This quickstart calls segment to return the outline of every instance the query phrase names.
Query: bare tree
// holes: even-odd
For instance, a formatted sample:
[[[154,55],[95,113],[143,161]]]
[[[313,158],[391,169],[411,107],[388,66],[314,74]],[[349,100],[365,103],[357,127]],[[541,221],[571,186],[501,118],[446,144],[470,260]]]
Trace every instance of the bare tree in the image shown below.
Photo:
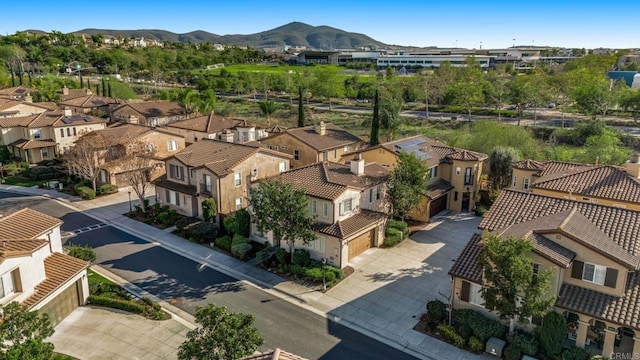
[[[152,143],[146,144],[139,139],[127,145],[127,154],[117,160],[122,179],[132,188],[139,200],[145,210],[144,200],[146,192],[150,185],[151,172],[153,167],[155,150]]]
[[[64,153],[63,160],[67,167],[70,173],[74,174],[90,181],[91,181],[94,192],[97,189],[96,182],[102,167],[105,164],[107,152],[105,151],[104,140],[101,136],[90,133],[80,137],[75,141],[75,145]]]

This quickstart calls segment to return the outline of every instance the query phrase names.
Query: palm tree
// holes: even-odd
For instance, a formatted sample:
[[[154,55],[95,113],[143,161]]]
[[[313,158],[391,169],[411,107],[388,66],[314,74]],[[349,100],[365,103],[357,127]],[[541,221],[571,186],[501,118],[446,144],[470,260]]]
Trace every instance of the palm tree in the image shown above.
[[[215,91],[211,89],[208,89],[200,93],[200,97],[197,106],[198,111],[203,114],[208,114],[214,112],[217,99]]]
[[[277,109],[278,109],[278,105],[275,101],[271,100],[264,100],[259,102],[258,103],[261,111],[266,117],[269,127],[270,125],[270,115],[274,114]]]

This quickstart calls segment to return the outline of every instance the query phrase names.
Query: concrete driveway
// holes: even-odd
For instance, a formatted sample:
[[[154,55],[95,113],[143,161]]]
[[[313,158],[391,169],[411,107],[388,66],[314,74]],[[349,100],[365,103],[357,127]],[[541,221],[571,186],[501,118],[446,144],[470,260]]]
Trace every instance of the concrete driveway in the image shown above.
[[[336,286],[325,293],[307,297],[309,303],[320,310],[325,311],[331,318],[351,322],[372,332],[398,338],[398,342],[420,347],[428,347],[432,352],[434,346],[453,351],[448,344],[443,343],[412,330],[418,321],[419,316],[426,311],[425,306],[428,301],[438,299],[447,303],[451,292],[451,281],[448,272],[454,261],[477,228],[482,218],[470,214],[450,213],[433,218],[430,223],[397,246],[389,249],[372,248],[351,262],[355,272]]]
[[[68,355],[82,360],[117,359],[141,360],[162,359],[177,359],[177,352],[179,347],[186,338],[186,334],[189,329],[178,321],[172,319],[161,321],[148,320],[141,316],[106,308],[87,306],[81,306],[56,326],[54,335],[46,340],[54,344],[56,352]]]

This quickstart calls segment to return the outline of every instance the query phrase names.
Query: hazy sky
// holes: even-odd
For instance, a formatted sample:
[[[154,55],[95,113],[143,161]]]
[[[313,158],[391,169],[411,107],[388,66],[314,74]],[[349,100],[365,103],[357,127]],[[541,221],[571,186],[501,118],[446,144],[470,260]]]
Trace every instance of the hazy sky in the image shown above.
[[[347,31],[362,33],[382,42],[401,45],[479,48],[501,48],[515,45],[539,45],[594,48],[599,47],[622,48],[640,48],[640,1],[634,0],[615,4],[611,1],[575,0],[491,1],[449,0],[403,2],[399,1],[324,0],[314,1],[233,1],[221,0],[199,1],[187,0],[167,2],[146,0],[74,1],[32,0],[28,1],[3,1],[0,10],[0,34],[12,34],[19,30],[36,29],[45,31],[58,30],[66,33],[87,28],[122,29],[161,29],[179,33],[202,30],[218,34],[248,34],[271,29],[293,21],[300,21],[314,26],[327,25]]]

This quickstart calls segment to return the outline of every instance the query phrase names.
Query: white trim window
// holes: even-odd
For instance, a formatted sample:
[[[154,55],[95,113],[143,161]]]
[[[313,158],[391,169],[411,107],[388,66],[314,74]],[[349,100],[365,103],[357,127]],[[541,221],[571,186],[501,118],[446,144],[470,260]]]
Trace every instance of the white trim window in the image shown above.
[[[176,151],[177,149],[177,141],[175,140],[169,140],[167,143],[168,151]]]
[[[317,213],[317,202],[316,200],[312,200],[311,205],[311,211],[312,215],[316,215]]]
[[[179,198],[176,192],[172,190],[167,190],[167,201],[169,204],[178,206],[179,204]]]
[[[49,158],[49,152],[47,148],[41,148],[41,155],[43,159]]]
[[[604,285],[606,276],[607,268],[606,266],[598,265],[584,262],[583,269],[582,279],[585,281],[601,285]]]
[[[37,128],[32,130],[32,134],[34,139],[40,139],[41,137],[41,129]]]
[[[242,209],[243,205],[243,201],[242,197],[240,197],[235,199],[235,206],[236,210],[238,210]]]
[[[236,187],[242,185],[242,177],[241,173],[234,173],[234,183]]]
[[[339,212],[340,216],[344,215],[349,214],[354,210],[354,198],[350,198],[343,201],[339,204]]]
[[[343,153],[348,153],[349,151],[349,147],[348,145],[344,145],[343,149]]]
[[[469,303],[470,303],[475,305],[484,307],[484,301],[481,294],[482,286],[478,284],[474,283],[470,283],[469,296]]]
[[[303,247],[309,250],[316,251],[314,252],[324,253],[325,251],[325,239],[323,236],[319,236],[314,240],[313,240],[306,244],[303,244]]]
[[[326,218],[328,217],[328,209],[329,207],[327,203],[323,203],[323,217]]]
[[[6,273],[1,276],[0,277],[0,299],[2,299],[15,293],[15,289],[13,272],[12,271]]]
[[[279,170],[278,170],[281,174],[281,172],[285,172],[286,170],[286,162],[283,161],[279,163]]]
[[[299,159],[300,161],[300,153],[298,149],[294,149],[294,160],[298,161]]]

